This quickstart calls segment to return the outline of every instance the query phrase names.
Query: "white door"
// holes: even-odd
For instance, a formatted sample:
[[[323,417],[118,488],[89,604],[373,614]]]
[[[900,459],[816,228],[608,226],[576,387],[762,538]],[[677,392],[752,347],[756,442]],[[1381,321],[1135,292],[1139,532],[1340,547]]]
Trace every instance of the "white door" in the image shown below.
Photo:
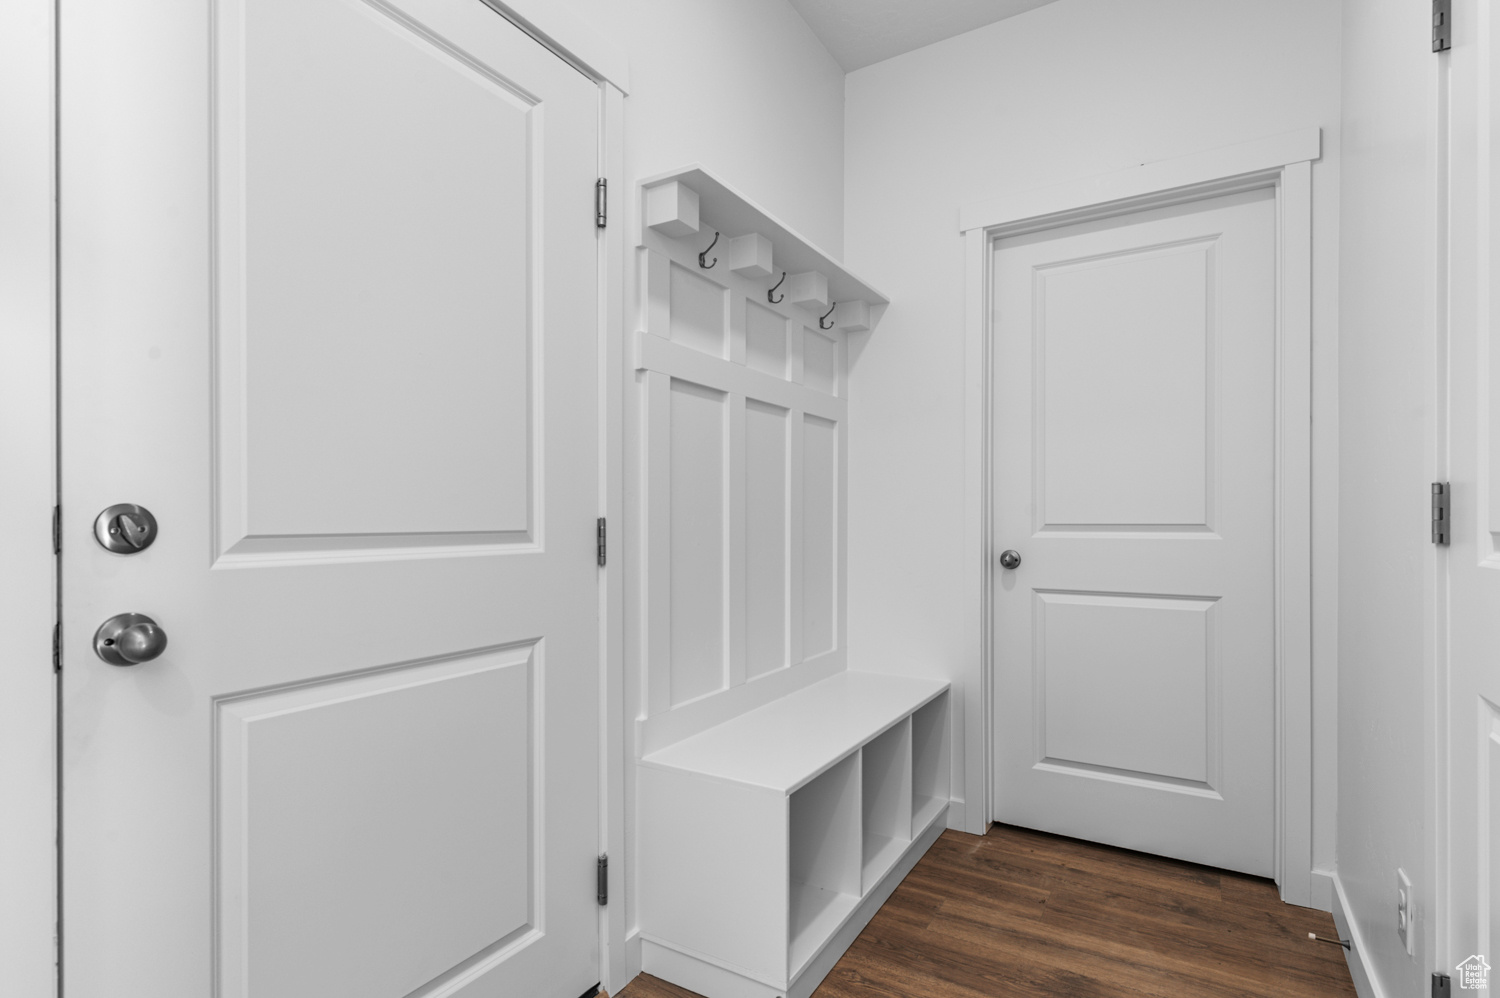
[[[597,250],[591,195],[597,164],[598,88],[478,0],[236,0],[146,4],[77,0],[61,11],[62,327],[64,982],[69,998],[501,998],[574,998],[598,980],[597,841]],[[150,616],[169,641],[156,659],[117,667],[94,654],[95,628],[122,611]],[[91,537],[94,516],[115,503],[139,503],[159,521],[159,539],[136,554],[109,553]],[[113,646],[150,652],[153,634],[142,626]]]
[[[1453,994],[1495,994],[1500,964],[1500,201],[1500,75],[1494,58],[1500,50],[1500,21],[1487,7],[1461,28],[1452,51],[1455,102],[1452,153],[1454,184],[1449,207],[1451,276],[1451,329],[1446,373],[1448,445],[1446,455],[1451,509],[1448,552],[1437,562],[1447,575],[1447,663],[1437,676],[1437,808],[1448,833],[1437,855],[1438,890],[1429,892],[1418,877],[1414,898],[1418,928],[1431,907],[1437,929],[1436,970],[1453,976]],[[1480,977],[1487,978],[1489,992],[1478,991]]]
[[[1002,239],[994,254],[995,738],[994,820],[1264,876],[1273,874],[1273,667],[1274,199],[1269,188]],[[1021,556],[1019,567],[1004,569],[997,558],[1007,548]]]

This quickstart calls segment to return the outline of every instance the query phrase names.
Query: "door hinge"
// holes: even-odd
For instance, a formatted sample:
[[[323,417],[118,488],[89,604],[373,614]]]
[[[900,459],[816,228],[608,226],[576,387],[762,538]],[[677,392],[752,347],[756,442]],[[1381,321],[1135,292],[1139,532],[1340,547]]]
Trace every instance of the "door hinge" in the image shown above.
[[[1433,972],[1431,986],[1431,998],[1451,998],[1451,980],[1448,974]]]
[[[61,553],[62,536],[61,531],[60,505],[54,505],[52,521],[52,541],[55,555]]]
[[[599,906],[606,906],[608,902],[608,854],[601,854],[597,861],[597,901]]]
[[[61,666],[61,646],[62,638],[61,625],[60,621],[55,623],[52,638],[52,665],[55,673],[59,673]]]
[[[1433,0],[1432,9],[1432,51],[1437,53],[1451,49],[1451,0]]]
[[[595,204],[596,226],[601,229],[607,227],[607,193],[608,187],[606,178],[599,178],[596,183],[595,192]]]
[[[1447,546],[1449,543],[1450,497],[1447,483],[1431,483],[1431,543]]]
[[[601,517],[597,519],[596,530],[596,559],[598,567],[605,567],[607,558],[607,527],[605,518]]]

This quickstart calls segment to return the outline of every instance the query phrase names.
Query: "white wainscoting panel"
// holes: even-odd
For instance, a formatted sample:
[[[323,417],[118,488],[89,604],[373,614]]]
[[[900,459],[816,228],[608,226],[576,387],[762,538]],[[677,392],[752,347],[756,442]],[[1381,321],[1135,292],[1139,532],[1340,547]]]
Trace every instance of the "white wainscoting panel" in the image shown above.
[[[836,340],[830,334],[804,326],[803,339],[803,383],[807,386],[830,395],[840,395],[840,348],[843,341],[841,337]]]
[[[787,372],[788,342],[787,326],[788,320],[770,308],[752,299],[745,300],[746,362],[748,366],[778,378],[784,378]]]
[[[835,648],[838,565],[838,470],[840,450],[837,425],[813,415],[805,415],[803,429],[802,531],[803,627],[803,656],[810,658]]]
[[[725,357],[728,344],[726,321],[726,292],[721,286],[699,276],[683,266],[672,264],[670,272],[670,314],[669,339],[717,357]]]
[[[746,678],[753,678],[787,666],[790,660],[788,575],[790,526],[787,466],[791,428],[788,410],[752,399],[747,401],[745,442],[746,456],[745,588],[746,604]]]
[[[801,308],[767,301],[764,280],[751,280],[723,265],[700,267],[694,241],[658,239],[643,250],[639,331],[634,344],[640,407],[640,504],[636,521],[642,532],[644,589],[639,624],[646,685],[646,752],[822,678],[843,667],[843,564],[847,401],[842,396],[848,362],[842,333],[817,330]]]
[[[670,693],[673,705],[722,689],[726,683],[726,507],[726,440],[728,424],[728,403],[726,394],[684,380],[672,379],[670,408],[671,434],[669,443],[671,531],[671,584]]]

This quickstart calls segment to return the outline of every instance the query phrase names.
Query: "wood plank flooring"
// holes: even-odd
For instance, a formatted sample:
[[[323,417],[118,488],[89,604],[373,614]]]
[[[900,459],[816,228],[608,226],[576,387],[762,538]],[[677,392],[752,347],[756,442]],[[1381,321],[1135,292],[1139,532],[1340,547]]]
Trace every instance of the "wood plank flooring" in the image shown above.
[[[1330,915],[1281,903],[1271,881],[1006,826],[996,826],[983,838],[947,830],[908,876],[815,993],[815,998],[1140,998],[1356,998],[1341,948],[1307,939],[1307,932],[1336,937]],[[693,998],[693,993],[643,974],[621,991],[617,998]]]

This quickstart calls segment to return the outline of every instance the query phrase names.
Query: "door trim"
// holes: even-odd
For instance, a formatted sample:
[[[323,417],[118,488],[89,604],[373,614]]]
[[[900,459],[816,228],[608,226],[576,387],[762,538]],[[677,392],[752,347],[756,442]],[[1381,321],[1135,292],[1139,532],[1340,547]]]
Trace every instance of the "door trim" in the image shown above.
[[[56,682],[51,663],[52,622],[56,612],[56,562],[51,541],[52,510],[57,498],[55,418],[56,271],[55,266],[55,8],[53,0],[16,0],[0,6],[0,134],[6,135],[6,182],[0,188],[0,305],[0,324],[6,331],[6,363],[0,366],[0,517],[12,527],[6,556],[0,563],[0,625],[11,642],[0,668],[0,807],[7,815],[0,827],[0,992],[42,996],[56,994],[57,859]]]
[[[1274,550],[1275,680],[1275,876],[1285,902],[1313,905],[1312,605],[1312,229],[1311,164],[1321,156],[1321,131],[1313,128],[992,200],[962,209],[960,226],[965,242],[965,550],[971,579],[964,614],[969,696],[965,706],[965,830],[982,834],[992,817],[992,707],[994,662],[991,545],[993,506],[990,485],[992,447],[990,288],[994,244],[998,238],[1246,190],[1270,188],[1275,192],[1277,220],[1277,302]]]

